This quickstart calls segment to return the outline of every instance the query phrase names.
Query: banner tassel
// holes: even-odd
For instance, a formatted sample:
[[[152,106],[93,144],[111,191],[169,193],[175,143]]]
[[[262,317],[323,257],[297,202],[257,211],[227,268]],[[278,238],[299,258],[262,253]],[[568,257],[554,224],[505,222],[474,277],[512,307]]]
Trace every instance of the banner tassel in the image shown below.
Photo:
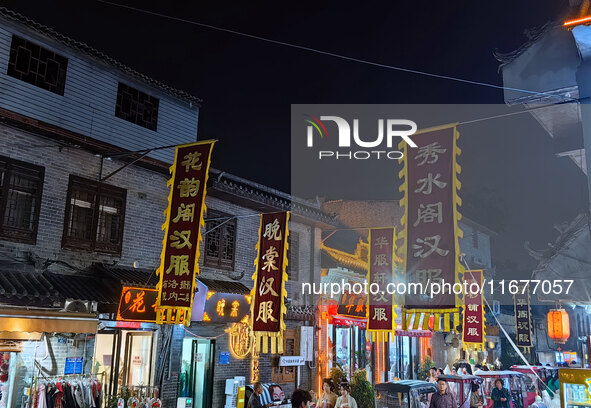
[[[434,326],[433,330],[436,332],[439,332],[440,330],[440,324],[441,314],[436,313],[435,315],[434,313]]]

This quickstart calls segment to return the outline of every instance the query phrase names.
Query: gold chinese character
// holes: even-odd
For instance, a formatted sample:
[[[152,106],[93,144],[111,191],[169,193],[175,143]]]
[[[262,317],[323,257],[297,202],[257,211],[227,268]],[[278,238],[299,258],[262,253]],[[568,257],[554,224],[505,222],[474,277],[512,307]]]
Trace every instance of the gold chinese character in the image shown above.
[[[273,270],[278,270],[278,268],[276,265],[275,267],[276,259],[279,255],[275,247],[271,246],[272,247],[268,248],[264,256],[262,257],[264,261],[264,266],[263,264],[262,270],[269,271],[269,272]]]
[[[386,254],[377,254],[373,265],[382,266],[388,266],[389,264],[386,257]]]
[[[416,239],[416,243],[412,245],[413,250],[416,250],[413,255],[416,257],[425,258],[429,256],[435,252],[441,256],[447,256],[450,250],[445,250],[438,247],[441,237],[440,235],[436,235],[431,237],[419,238]],[[427,246],[428,248],[423,247],[423,245]]]
[[[189,167],[193,170],[197,170],[197,171],[201,170],[202,166],[202,164],[200,161],[201,152],[192,152],[190,153],[189,153],[184,156],[184,160],[181,162],[181,166],[184,166],[187,172],[189,171]]]
[[[442,204],[443,203],[439,202],[435,204],[429,204],[425,205],[421,204],[417,210],[418,214],[417,218],[413,226],[418,226],[420,222],[427,223],[431,223],[435,221],[440,224],[443,222],[442,208]]]
[[[374,311],[374,315],[372,320],[377,321],[387,321],[387,317],[385,313],[386,309],[384,308],[375,308]]]
[[[521,318],[528,318],[528,314],[527,311],[521,310],[518,311],[518,316],[516,317]]]
[[[440,181],[441,174],[437,173],[434,177],[432,173],[428,173],[427,178],[419,179],[416,184],[420,184],[419,188],[414,190],[415,193],[422,193],[426,195],[430,195],[432,193],[432,189],[433,185],[441,189],[446,188],[447,182]]]
[[[186,222],[187,221],[192,222],[194,218],[194,212],[195,206],[194,204],[190,204],[186,205],[183,203],[181,203],[177,211],[177,215],[176,216],[173,220],[174,223],[176,223],[181,219]]]
[[[468,328],[467,336],[479,336],[478,328]]]
[[[356,307],[355,311],[356,313],[363,312],[364,308],[364,304],[362,302],[364,301],[360,300]]]
[[[473,312],[477,312],[478,310],[478,306],[480,305],[476,304],[468,304],[467,306],[469,311]]]
[[[183,180],[181,180],[178,187],[180,191],[180,197],[194,197],[198,194],[200,186],[200,179],[191,178],[191,179],[186,178]]]
[[[190,290],[191,288],[191,282],[189,281],[182,281],[180,284],[180,289],[183,290]]]
[[[222,300],[218,300],[216,307],[216,311],[218,315],[223,317],[224,316],[224,312],[225,304],[226,303],[225,299],[220,299]]]
[[[437,162],[440,154],[445,153],[447,149],[442,148],[442,146],[438,142],[434,142],[430,144],[419,148],[418,153],[415,157],[415,160],[423,160],[416,165],[418,166],[422,166],[426,163],[429,164],[433,164]]]
[[[380,237],[376,239],[375,244],[375,245],[381,249],[382,249],[383,246],[385,246],[389,245],[389,243],[386,237]]]
[[[145,306],[144,301],[145,291],[141,291],[140,293],[137,293],[135,299],[133,299],[133,302],[129,309],[132,312],[136,312],[141,313],[145,312]]]
[[[521,342],[529,343],[530,339],[529,338],[529,334],[519,334],[518,337],[518,341]]]
[[[259,296],[263,296],[270,292],[273,296],[279,296],[277,292],[273,289],[274,279],[273,277],[269,278],[267,278],[263,276],[261,280],[261,283],[259,289]]]
[[[188,264],[189,256],[187,255],[171,255],[169,268],[166,270],[166,274],[168,274],[174,270],[174,274],[178,276],[181,275],[188,274],[189,276],[190,272]]]
[[[279,321],[273,316],[273,301],[269,301],[265,302],[261,302],[259,308],[258,317],[257,315],[256,321],[262,320],[264,324],[268,321],[275,322]]]
[[[189,241],[191,232],[190,230],[184,230],[182,231],[174,231],[173,235],[169,235],[170,241],[170,247],[180,249],[187,247],[189,249],[193,248],[191,242]]]
[[[528,322],[518,322],[517,327],[517,329],[522,330],[529,330],[529,327]]]
[[[468,324],[469,323],[479,323],[478,319],[477,321],[477,316],[467,316],[466,320]]]
[[[527,304],[526,299],[520,298],[518,298],[517,301],[517,305],[520,306],[527,306]]]
[[[177,285],[178,287],[178,282],[173,280],[174,281],[168,281],[168,287],[175,289],[176,289]]]
[[[230,316],[233,317],[238,317],[238,311],[240,303],[236,300],[234,300],[231,305],[232,307]]]
[[[280,229],[280,225],[277,218],[272,223],[268,223],[265,227],[265,231],[263,236],[264,238],[268,238],[270,240],[275,240],[280,241],[282,237],[282,234]]]

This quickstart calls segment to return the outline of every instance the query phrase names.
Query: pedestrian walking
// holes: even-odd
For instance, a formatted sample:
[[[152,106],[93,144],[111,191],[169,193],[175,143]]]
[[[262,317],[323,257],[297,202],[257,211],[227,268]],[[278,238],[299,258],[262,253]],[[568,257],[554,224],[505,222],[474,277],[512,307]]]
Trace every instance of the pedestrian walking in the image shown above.
[[[437,379],[437,385],[438,391],[432,395],[430,404],[428,408],[457,408],[456,402],[454,396],[449,392],[448,387],[448,383],[443,379]]]
[[[474,383],[473,382],[471,390],[470,403],[470,408],[482,408],[484,404],[482,395],[481,394],[479,390],[480,390],[480,386],[478,384]]]
[[[495,387],[491,393],[491,398],[493,401],[493,408],[511,408],[509,403],[511,396],[507,388],[503,387],[503,382],[499,377],[495,381]]]

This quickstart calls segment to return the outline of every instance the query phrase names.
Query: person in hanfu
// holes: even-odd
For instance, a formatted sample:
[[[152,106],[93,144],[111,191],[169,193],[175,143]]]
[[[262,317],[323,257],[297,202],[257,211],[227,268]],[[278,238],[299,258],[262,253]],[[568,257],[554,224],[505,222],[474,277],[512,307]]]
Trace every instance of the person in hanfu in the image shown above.
[[[346,382],[342,382],[340,387],[341,395],[336,402],[335,408],[358,408],[358,406],[355,399],[350,395],[351,389],[350,385]]]
[[[334,392],[334,386],[330,378],[325,378],[323,381],[323,385],[322,392],[319,397],[316,406],[318,408],[334,408],[336,404],[337,396]]]
[[[511,396],[507,388],[503,387],[503,382],[499,377],[495,381],[495,387],[491,393],[491,398],[493,401],[493,408],[510,408],[510,404]]]

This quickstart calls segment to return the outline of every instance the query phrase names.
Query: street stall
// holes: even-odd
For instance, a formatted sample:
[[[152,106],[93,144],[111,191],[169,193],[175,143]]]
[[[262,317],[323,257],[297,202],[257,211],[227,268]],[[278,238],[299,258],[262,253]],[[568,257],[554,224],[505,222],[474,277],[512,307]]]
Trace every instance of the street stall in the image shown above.
[[[482,387],[485,393],[487,401],[487,408],[493,408],[493,401],[491,398],[491,393],[495,386],[495,381],[500,378],[503,382],[503,387],[508,389],[512,397],[510,404],[511,408],[528,408],[529,404],[527,398],[527,389],[524,378],[525,374],[514,371],[487,371],[477,370],[474,374],[475,376],[482,377],[484,380]]]
[[[484,380],[480,377],[469,375],[440,375],[437,379],[444,379],[448,384],[448,388],[454,396],[459,407],[462,408],[470,408],[470,401],[472,393],[472,387],[475,383],[480,386],[478,392],[483,398],[483,402],[485,397],[483,389],[481,386]]]
[[[572,408],[587,407],[591,406],[591,394],[589,389],[591,382],[591,369],[560,368],[559,371],[560,393],[561,399],[561,408]]]
[[[543,390],[548,390],[548,381],[558,375],[558,367],[542,366],[531,366],[531,368],[525,365],[513,365],[511,370],[523,373],[525,376],[525,381],[528,393],[527,396],[528,402],[531,406],[535,400],[536,395],[541,395]],[[553,392],[549,392],[550,396],[553,397]]]
[[[375,404],[376,408],[428,408],[431,395],[437,391],[435,384],[424,381],[408,380],[401,380],[392,382],[378,384],[374,386],[375,400]]]

